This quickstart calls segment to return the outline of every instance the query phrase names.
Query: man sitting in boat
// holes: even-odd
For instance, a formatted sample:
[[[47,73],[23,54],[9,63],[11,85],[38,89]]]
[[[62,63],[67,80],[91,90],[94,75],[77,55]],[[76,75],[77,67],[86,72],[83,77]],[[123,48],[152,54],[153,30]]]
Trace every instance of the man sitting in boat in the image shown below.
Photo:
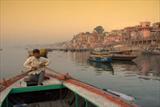
[[[42,83],[44,76],[45,67],[48,66],[49,62],[50,61],[46,58],[42,57],[41,58],[40,51],[39,49],[34,49],[33,52],[33,56],[31,56],[25,61],[24,66],[27,70],[27,71],[31,71],[29,73],[29,78],[28,83],[31,83],[31,85],[42,85]]]

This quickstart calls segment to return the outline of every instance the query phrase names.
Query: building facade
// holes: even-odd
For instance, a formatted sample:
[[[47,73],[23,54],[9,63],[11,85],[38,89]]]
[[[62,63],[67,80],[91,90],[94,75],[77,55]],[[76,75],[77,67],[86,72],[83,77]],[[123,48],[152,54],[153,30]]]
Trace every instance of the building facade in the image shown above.
[[[98,33],[94,31],[91,33],[88,32],[84,33],[83,32],[78,34],[74,36],[70,42],[69,44],[68,42],[67,48],[80,49],[91,49],[100,47],[103,48],[108,47],[114,45],[122,44],[130,46],[144,46],[142,47],[149,46],[155,44],[159,46],[160,44],[160,22],[153,23],[152,26],[150,22],[146,21],[144,22],[140,22],[140,24],[139,25],[126,27],[122,29],[118,30],[112,30],[112,31],[107,33],[107,35],[102,34],[98,34]]]

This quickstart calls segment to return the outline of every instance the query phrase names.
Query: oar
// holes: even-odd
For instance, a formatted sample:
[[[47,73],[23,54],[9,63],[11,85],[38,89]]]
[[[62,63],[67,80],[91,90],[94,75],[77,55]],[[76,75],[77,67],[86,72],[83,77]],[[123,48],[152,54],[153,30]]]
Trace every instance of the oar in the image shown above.
[[[129,101],[133,102],[135,99],[134,97],[130,96],[127,95],[119,92],[108,89],[103,89],[103,90],[112,94],[116,96],[126,100]]]

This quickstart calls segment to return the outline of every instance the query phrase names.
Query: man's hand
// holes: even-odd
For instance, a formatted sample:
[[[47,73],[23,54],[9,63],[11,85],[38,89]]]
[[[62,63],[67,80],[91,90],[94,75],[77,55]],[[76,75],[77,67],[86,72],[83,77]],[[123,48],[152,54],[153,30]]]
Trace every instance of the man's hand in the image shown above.
[[[41,63],[39,66],[41,67],[45,67],[45,65],[46,67],[45,62]]]
[[[31,70],[33,71],[39,69],[36,67],[32,67]]]

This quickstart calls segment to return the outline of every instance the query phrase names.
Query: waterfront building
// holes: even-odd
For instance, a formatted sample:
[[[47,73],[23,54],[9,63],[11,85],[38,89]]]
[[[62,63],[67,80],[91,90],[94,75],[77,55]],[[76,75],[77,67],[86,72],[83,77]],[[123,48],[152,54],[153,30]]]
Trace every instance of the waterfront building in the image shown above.
[[[113,46],[113,47],[117,45],[122,45],[130,47],[140,47],[147,48],[153,46],[153,45],[157,47],[158,45],[160,48],[160,22],[153,23],[152,26],[150,22],[146,21],[142,22],[141,21],[139,25],[126,27],[124,29],[116,30],[112,30],[111,32],[107,32],[107,35],[103,34],[100,34],[94,31],[92,33],[88,32],[84,33],[85,32],[82,32],[74,36],[70,42],[66,45],[64,46],[68,48],[79,49],[91,49],[99,47],[105,47],[107,48]]]

